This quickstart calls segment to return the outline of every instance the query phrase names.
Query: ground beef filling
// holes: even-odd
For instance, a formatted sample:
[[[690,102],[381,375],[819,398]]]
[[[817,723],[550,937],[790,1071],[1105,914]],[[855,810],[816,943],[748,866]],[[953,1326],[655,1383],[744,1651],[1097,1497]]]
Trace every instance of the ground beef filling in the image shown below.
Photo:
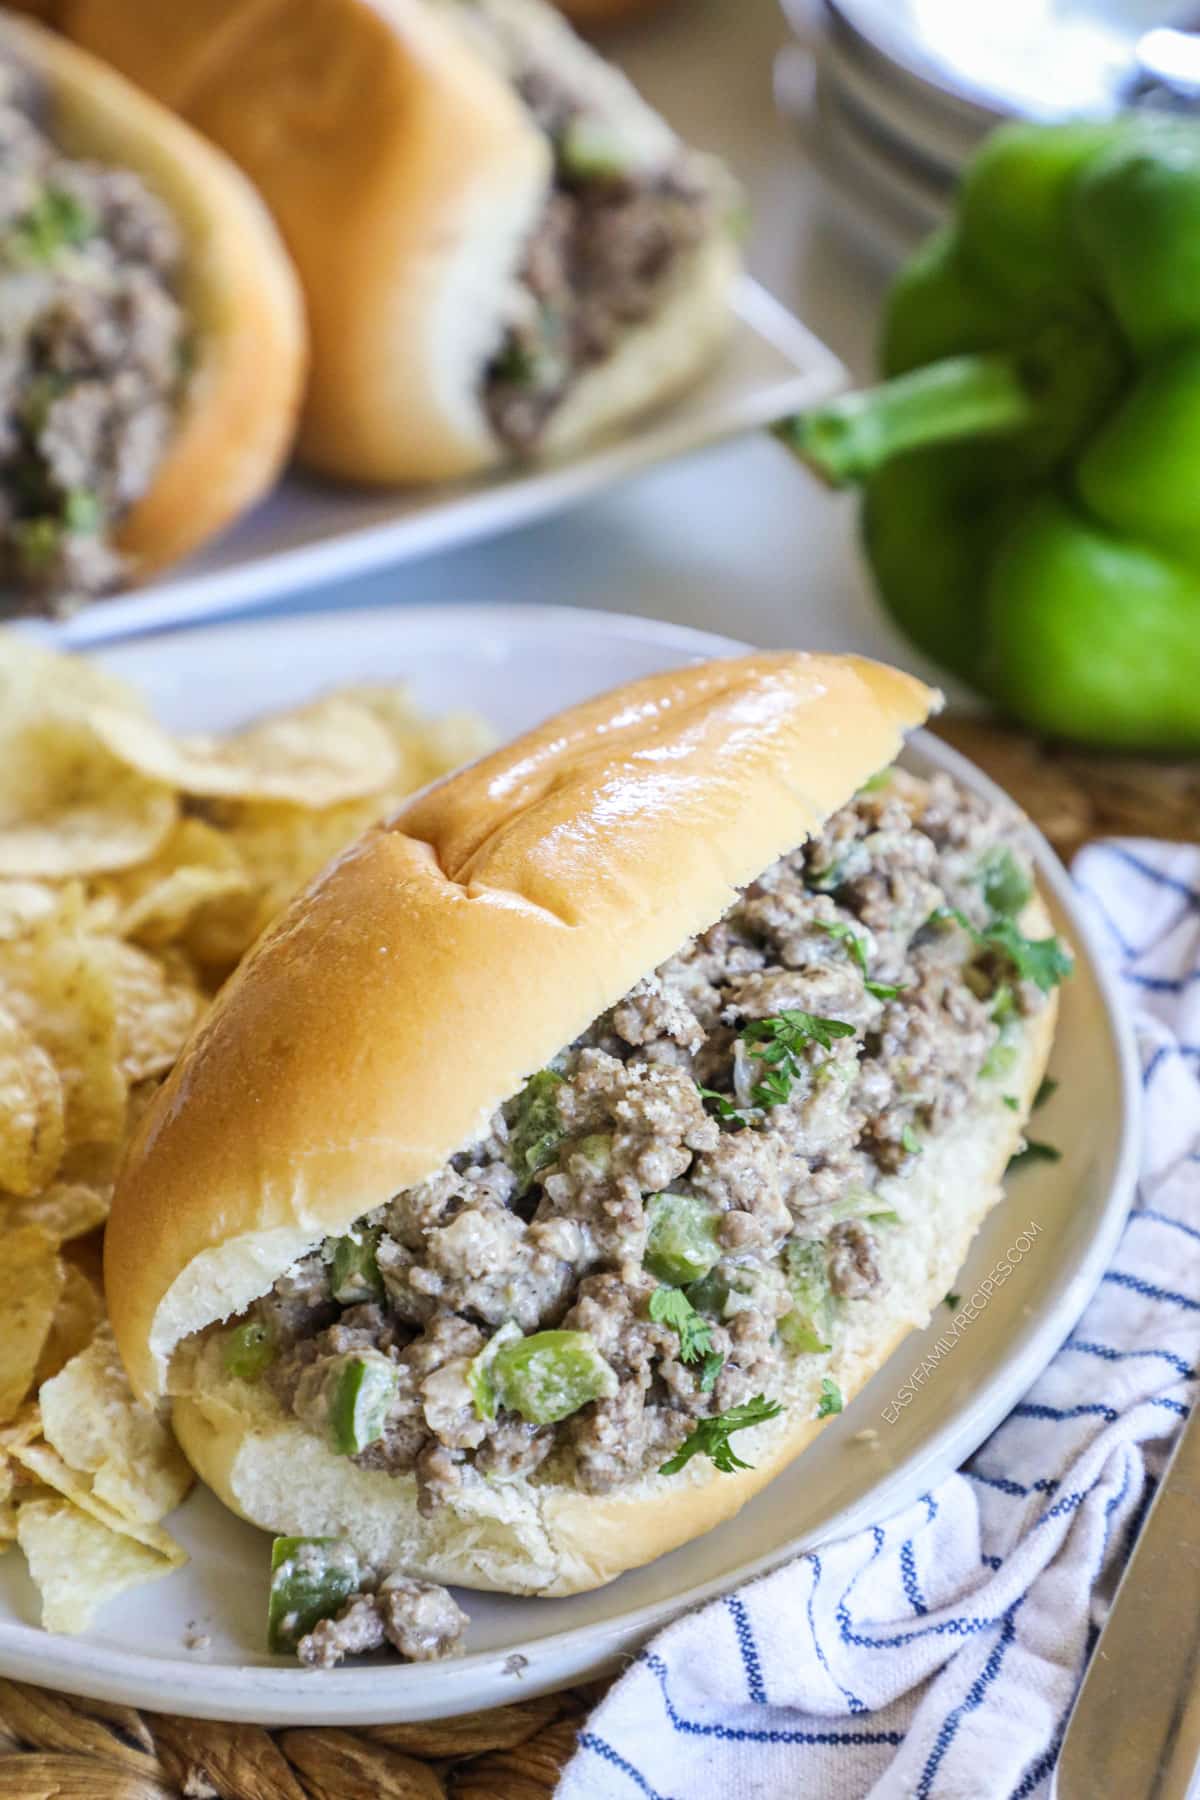
[[[148,487],[169,439],[185,363],[187,325],[175,292],[182,248],[170,213],[134,173],[65,157],[48,134],[48,98],[38,82],[8,54],[0,51],[0,581],[40,609],[57,610],[118,583],[124,568],[108,539],[112,527]]]
[[[607,145],[603,123],[573,104],[546,71],[534,69],[516,84],[555,150],[554,187],[544,213],[527,246],[519,277],[517,312],[484,378],[484,400],[493,431],[518,455],[535,451],[548,421],[581,373],[611,356],[622,334],[654,314],[681,258],[700,243],[710,226],[714,198],[700,161],[679,150],[667,165],[655,171],[622,166],[619,151]]]
[[[459,1652],[468,1620],[444,1586],[391,1574],[375,1588],[352,1595],[335,1615],[318,1621],[298,1642],[297,1655],[303,1665],[318,1668],[334,1667],[346,1657],[390,1647],[408,1661],[440,1660]]]
[[[901,1226],[873,1191],[882,1175],[905,1174],[986,1083],[999,1099],[1014,1026],[1046,997],[986,935],[1000,895],[1010,923],[1030,890],[1020,822],[938,776],[928,783],[892,770],[833,817],[821,835],[764,872],[721,921],[644,979],[495,1117],[484,1139],[293,1267],[232,1333],[266,1346],[261,1372],[283,1406],[318,1431],[344,1429],[347,1368],[386,1378],[386,1408],[354,1460],[397,1475],[415,1472],[421,1511],[435,1512],[467,1481],[532,1475],[551,1457],[584,1492],[603,1493],[662,1463],[703,1420],[777,1387],[790,1357],[825,1347],[800,1315],[817,1289],[824,1307],[819,1336],[836,1342],[839,1319],[881,1291],[881,1234]],[[551,1329],[583,1334],[601,1373],[586,1402],[548,1423],[511,1404],[480,1405],[479,1371],[500,1344]],[[663,1265],[662,1196],[705,1222],[703,1267]],[[680,1329],[663,1315],[662,1294],[674,1284],[706,1326],[705,1357],[688,1356]],[[774,1035],[801,1014],[821,1029],[797,1042]],[[387,1622],[354,1615],[354,1630],[387,1634]],[[770,1058],[779,1041],[792,1044],[784,1060]]]

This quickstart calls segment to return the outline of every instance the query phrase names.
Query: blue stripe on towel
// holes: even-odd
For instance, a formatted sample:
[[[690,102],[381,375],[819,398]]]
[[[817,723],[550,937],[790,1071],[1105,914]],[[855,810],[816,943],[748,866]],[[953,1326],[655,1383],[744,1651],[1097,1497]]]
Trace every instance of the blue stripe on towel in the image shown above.
[[[600,1757],[607,1763],[628,1777],[647,1800],[669,1800],[668,1796],[663,1795],[650,1784],[643,1775],[605,1740],[593,1732],[585,1731],[580,1734],[577,1741],[579,1746],[592,1752]]]
[[[996,1680],[1008,1651],[1016,1637],[1015,1616],[1023,1601],[1023,1596],[1005,1615],[1003,1629],[982,1670],[971,1685],[965,1698],[948,1715],[939,1732],[914,1791],[918,1800],[927,1800],[933,1791],[933,1784],[938,1770],[957,1733],[964,1716],[982,1704],[989,1689]]]
[[[763,1680],[762,1669],[748,1614],[744,1604],[737,1594],[729,1594],[724,1597],[726,1607],[732,1617],[739,1649],[746,1674],[749,1697],[753,1703],[763,1705],[768,1702]]]

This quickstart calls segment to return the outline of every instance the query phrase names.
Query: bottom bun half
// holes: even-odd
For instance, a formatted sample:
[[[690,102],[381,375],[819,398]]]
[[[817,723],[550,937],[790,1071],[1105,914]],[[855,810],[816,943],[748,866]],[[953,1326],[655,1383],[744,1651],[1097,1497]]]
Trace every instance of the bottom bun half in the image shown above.
[[[1010,1110],[997,1082],[977,1090],[978,1101],[928,1145],[910,1176],[886,1178],[876,1186],[880,1198],[900,1214],[901,1224],[880,1233],[881,1293],[844,1306],[839,1343],[829,1356],[799,1356],[772,1395],[786,1402],[780,1417],[737,1435],[733,1446],[754,1467],[728,1475],[698,1455],[676,1476],[651,1473],[606,1495],[587,1495],[573,1485],[568,1468],[505,1480],[472,1475],[433,1517],[418,1514],[415,1478],[362,1469],[334,1454],[317,1435],[281,1412],[269,1392],[236,1380],[175,1398],[174,1421],[179,1440],[199,1475],[235,1512],[266,1530],[283,1534],[347,1536],[377,1566],[464,1587],[529,1595],[562,1596],[596,1587],[685,1543],[729,1519],[811,1442],[823,1426],[815,1417],[824,1377],[834,1380],[848,1405],[912,1328],[924,1327],[953,1284],[982,1219],[1003,1196],[1003,1174],[1020,1138],[1048,1060],[1057,1010],[1053,999],[1026,1029],[1003,1089],[1020,1103]]]

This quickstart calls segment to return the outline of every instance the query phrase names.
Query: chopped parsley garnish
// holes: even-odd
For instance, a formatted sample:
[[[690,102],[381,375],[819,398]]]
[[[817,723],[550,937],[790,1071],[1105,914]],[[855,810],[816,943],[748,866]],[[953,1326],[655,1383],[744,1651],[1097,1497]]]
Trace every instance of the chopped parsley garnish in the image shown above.
[[[1055,1146],[1047,1142],[1027,1138],[1023,1148],[1010,1159],[1007,1172],[1011,1173],[1021,1167],[1037,1162],[1059,1162],[1063,1153]]]
[[[1022,979],[1031,980],[1042,992],[1049,992],[1073,972],[1073,960],[1054,936],[1037,940],[1026,937],[1010,919],[997,919],[984,930],[982,942],[998,949],[1007,956]]]
[[[724,1363],[724,1358],[717,1351],[710,1351],[704,1356],[701,1368],[699,1385],[702,1392],[710,1392],[714,1386]]]
[[[709,1321],[697,1311],[680,1288],[662,1285],[655,1289],[649,1300],[649,1316],[654,1322],[664,1324],[676,1331],[680,1341],[679,1358],[686,1364],[694,1363],[712,1354],[711,1326]],[[723,1359],[717,1356],[718,1369]]]
[[[1024,936],[1009,917],[996,917],[981,931],[958,909],[941,907],[931,915],[929,923],[935,924],[952,921],[966,931],[980,948],[994,950],[1006,957],[1020,979],[1031,981],[1044,992],[1049,992],[1073,971],[1073,960],[1056,937],[1035,940]]]
[[[843,921],[817,921],[820,928],[832,937],[845,943],[862,974],[867,992],[877,999],[884,1000],[895,998],[901,991],[899,986],[875,981],[869,978],[866,940]]]
[[[667,1475],[678,1473],[697,1453],[707,1455],[721,1473],[754,1467],[736,1455],[730,1442],[731,1434],[775,1418],[783,1410],[780,1403],[768,1400],[761,1394],[710,1419],[701,1420],[670,1459],[660,1466],[659,1473]]]
[[[961,1295],[953,1291],[948,1291],[944,1298],[944,1303],[952,1312],[957,1310],[961,1302]]]
[[[1007,1094],[1002,1096],[1003,1104],[1010,1110],[1014,1112],[1019,1111],[1019,1101],[1018,1096]]]
[[[17,220],[11,231],[10,241],[20,256],[30,261],[44,264],[52,262],[63,249],[83,244],[97,231],[97,219],[93,211],[73,195],[63,189],[47,186],[24,215]]]
[[[923,1148],[913,1126],[909,1123],[905,1125],[901,1134],[900,1142],[903,1149],[910,1154],[919,1154]]]
[[[864,984],[868,993],[880,1000],[888,1000],[896,998],[903,990],[898,985],[879,982],[868,978]]]
[[[816,1417],[821,1419],[842,1413],[844,1405],[843,1395],[837,1385],[830,1377],[823,1377]]]
[[[844,1021],[822,1017],[798,1010],[787,1010],[777,1015],[750,1022],[738,1034],[750,1047],[750,1054],[764,1065],[763,1078],[751,1091],[752,1103],[763,1108],[771,1108],[785,1102],[801,1072],[800,1058],[809,1042],[831,1051],[835,1040],[854,1036],[854,1026]]]
[[[1056,1079],[1050,1076],[1045,1076],[1042,1081],[1034,1098],[1032,1110],[1037,1111],[1046,1104],[1053,1096],[1060,1084]]]
[[[697,1084],[698,1091],[705,1102],[711,1104],[720,1119],[744,1125],[748,1122],[743,1112],[726,1095]]]

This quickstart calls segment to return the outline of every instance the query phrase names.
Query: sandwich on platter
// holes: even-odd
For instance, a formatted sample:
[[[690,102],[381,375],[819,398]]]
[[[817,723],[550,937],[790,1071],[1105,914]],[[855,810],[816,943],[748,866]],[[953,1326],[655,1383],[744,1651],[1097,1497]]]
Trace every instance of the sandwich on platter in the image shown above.
[[[725,1521],[802,1450],[946,1295],[1019,1143],[1050,1053],[1058,983],[1071,967],[1035,886],[1020,815],[937,774],[923,780],[893,762],[938,698],[912,677],[854,657],[775,653],[699,664],[640,680],[566,712],[418,794],[344,853],[295,900],[232,976],[139,1127],[118,1186],[106,1243],[106,1280],[116,1338],[137,1391],[172,1396],[176,1431],[196,1470],[236,1512],[278,1535],[275,1640],[320,1665],[388,1639],[407,1655],[439,1655],[456,1644],[462,1615],[437,1582],[534,1595],[567,1595],[612,1579]]]
[[[300,288],[269,212],[244,175],[210,143],[107,66],[59,36],[6,13],[0,16],[0,320],[5,352],[0,460],[0,581],[38,610],[59,610],[175,561],[233,520],[271,486],[291,446],[305,370],[306,337]]]
[[[729,177],[714,159],[688,150],[621,73],[604,61],[545,0],[291,0],[265,7],[246,0],[49,0],[54,23],[179,113],[242,165],[275,215],[304,284],[314,353],[298,448],[310,465],[340,478],[384,484],[449,480],[511,459],[571,452],[678,394],[712,365],[730,329],[740,207]]]

